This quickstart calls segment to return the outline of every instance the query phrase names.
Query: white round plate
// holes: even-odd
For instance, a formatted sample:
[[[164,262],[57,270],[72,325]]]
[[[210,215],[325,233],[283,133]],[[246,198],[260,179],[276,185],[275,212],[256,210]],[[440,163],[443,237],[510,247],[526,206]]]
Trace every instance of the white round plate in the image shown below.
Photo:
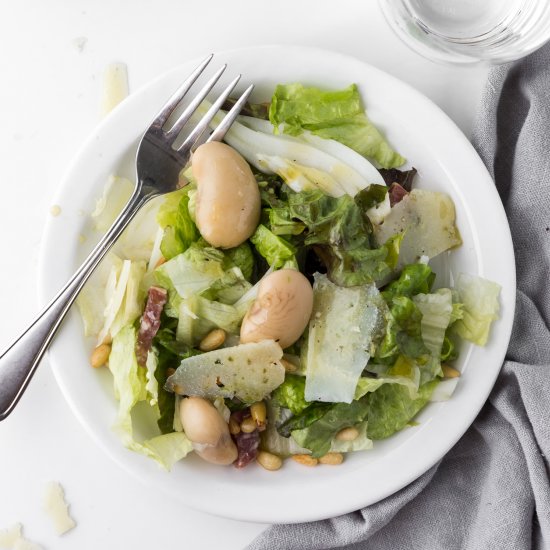
[[[153,461],[125,449],[110,429],[115,419],[116,404],[108,371],[90,369],[88,360],[91,343],[84,340],[78,312],[72,310],[49,353],[53,371],[63,393],[77,417],[91,436],[120,466],[151,486],[170,494],[186,506],[229,518],[261,522],[302,522],[335,516],[375,503],[404,487],[430,468],[459,440],[486,401],[503,361],[511,331],[515,299],[515,268],[511,238],[503,208],[490,176],[472,146],[452,121],[434,104],[412,88],[389,75],[358,60],[327,51],[283,46],[270,47],[216,53],[212,66],[227,62],[229,74],[243,73],[243,83],[256,83],[255,99],[268,100],[276,83],[300,82],[324,88],[340,88],[357,82],[369,115],[396,148],[419,172],[418,187],[448,192],[456,203],[457,221],[465,244],[441,264],[451,275],[462,271],[479,275],[502,284],[501,318],[494,325],[489,343],[485,348],[470,346],[462,352],[460,366],[463,374],[454,396],[445,403],[430,404],[417,418],[418,424],[374,445],[373,450],[349,455],[340,467],[306,468],[288,460],[280,472],[268,472],[253,464],[243,470],[211,466],[192,456],[177,464],[170,473],[161,471]],[[132,163],[137,141],[159,108],[199,61],[193,60],[167,73],[127,98],[95,131],[72,162],[55,201],[63,209],[60,216],[50,219],[45,230],[40,269],[40,293],[45,304],[71,275],[92,243],[90,237],[83,245],[81,236],[89,231],[88,217],[110,174],[134,177]],[[146,429],[138,419],[135,428],[138,435]]]

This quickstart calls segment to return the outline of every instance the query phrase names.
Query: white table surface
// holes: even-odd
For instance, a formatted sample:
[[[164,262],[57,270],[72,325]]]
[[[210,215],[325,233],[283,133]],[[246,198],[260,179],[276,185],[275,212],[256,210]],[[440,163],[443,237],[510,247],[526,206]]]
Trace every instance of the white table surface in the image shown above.
[[[225,1],[145,0],[94,1],[90,0],[20,0],[3,4],[0,13],[0,160],[2,198],[0,202],[0,299],[2,318],[0,325],[0,349],[5,348],[37,311],[37,262],[43,226],[50,213],[53,195],[70,159],[97,122],[102,73],[106,65],[117,60],[128,64],[131,91],[137,89],[159,74],[188,59],[202,56],[212,51],[272,43],[317,46],[356,56],[410,83],[440,105],[469,136],[487,72],[485,68],[458,68],[435,65],[411,52],[391,33],[374,0],[339,2],[329,0]],[[28,537],[49,549],[210,549],[219,545],[227,550],[244,548],[265,526],[221,519],[191,510],[136,481],[104,455],[83,431],[61,395],[45,360],[16,410],[0,426],[0,529],[20,520]],[[78,525],[74,530],[59,539],[40,506],[46,480],[61,481]],[[78,38],[87,39],[81,52],[77,46]]]

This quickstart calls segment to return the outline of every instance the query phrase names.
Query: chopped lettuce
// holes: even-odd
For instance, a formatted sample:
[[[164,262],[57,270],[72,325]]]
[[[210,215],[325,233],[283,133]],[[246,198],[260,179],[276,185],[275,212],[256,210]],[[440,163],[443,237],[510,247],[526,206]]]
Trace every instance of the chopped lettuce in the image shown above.
[[[410,376],[381,376],[376,378],[363,377],[359,378],[355,391],[354,399],[359,399],[369,393],[375,392],[377,390],[384,384],[399,384],[408,388],[412,397],[416,396],[418,386]]]
[[[420,263],[406,265],[401,272],[399,278],[387,285],[382,293],[385,299],[389,302],[393,296],[403,296],[410,297],[420,293],[429,293],[435,278],[435,275],[429,265]]]
[[[196,344],[212,330],[215,328],[220,328],[231,334],[238,334],[240,325],[245,313],[241,310],[233,306],[214,300],[209,300],[201,296],[194,295],[181,301],[179,309],[179,320],[177,330],[177,338],[186,344],[192,346]]]
[[[373,159],[385,168],[398,167],[406,160],[393,150],[381,134],[366,116],[356,84],[342,90],[332,91],[321,90],[313,87],[305,87],[300,84],[277,85],[273,95],[269,112],[270,121],[277,129],[282,123],[284,132],[297,137],[304,129],[323,138],[333,139],[349,147],[362,155]]]
[[[308,401],[351,402],[353,398],[358,379],[369,359],[373,341],[383,330],[383,318],[381,310],[385,305],[378,291],[374,285],[346,288],[337,286],[330,282],[325,275],[316,274],[314,286],[314,306],[309,326],[306,362],[306,374],[305,397]]]
[[[368,428],[367,433],[368,437],[375,440],[387,438],[398,431],[402,430],[427,403],[438,382],[437,379],[420,386],[417,398],[412,398],[407,388],[397,384],[385,384],[368,396],[368,412],[367,416]]]
[[[136,338],[136,332],[134,327],[128,326],[120,330],[113,340],[112,348],[109,360],[109,368],[113,376],[115,395],[119,401],[117,418],[113,428],[127,448],[145,455],[153,459],[163,468],[169,470],[175,462],[188,454],[192,449],[191,443],[183,433],[162,435],[140,442],[134,438],[132,423],[132,410],[137,403],[147,398],[147,389],[146,370],[138,367],[134,351]]]
[[[76,302],[83,320],[85,336],[97,336],[101,330],[104,324],[104,317],[106,306],[112,292],[113,285],[116,284],[116,279],[122,268],[123,260],[111,251],[104,258],[92,275],[78,296]]]
[[[315,251],[327,268],[329,279],[340,286],[355,286],[380,280],[391,272],[391,268],[386,261],[389,255],[389,248],[383,247],[375,248],[372,241],[372,228],[368,217],[351,197],[346,196],[336,199],[325,195],[319,191],[291,194],[288,200],[289,216],[304,223],[308,230],[304,243],[313,247]]]
[[[458,277],[455,287],[459,297],[459,301],[462,305],[462,317],[455,322],[452,330],[462,338],[483,347],[487,342],[492,322],[499,318],[499,296],[501,288],[498,284],[477,276],[461,273]]]
[[[169,302],[167,306],[167,313],[174,317],[178,317],[178,310],[181,299],[195,294],[199,294],[211,287],[214,282],[222,278],[224,274],[223,266],[224,256],[223,252],[211,247],[202,247],[194,243],[183,253],[176,256],[155,270],[155,277],[158,284],[169,291]]]
[[[420,310],[422,314],[421,327],[422,338],[433,357],[440,357],[446,331],[450,323],[453,309],[452,302],[452,292],[448,289],[444,288],[438,290],[432,294],[418,294],[414,296],[413,301]]]
[[[310,450],[313,457],[320,457],[330,451],[333,438],[341,429],[361,423],[365,420],[369,411],[368,397],[348,403],[337,403],[331,406],[329,410],[320,418],[305,428],[292,430],[291,437],[301,446]]]
[[[226,270],[232,267],[238,267],[244,278],[248,281],[251,279],[254,269],[254,257],[250,245],[246,241],[237,247],[225,250],[224,251],[224,266]]]
[[[280,268],[288,261],[293,259],[297,249],[288,241],[274,234],[265,225],[260,224],[254,233],[250,238],[250,240],[258,252],[267,262],[270,266],[276,269]]]
[[[159,225],[164,230],[164,234],[160,247],[164,257],[170,259],[182,253],[194,242],[200,237],[198,230],[191,216],[189,209],[190,191],[194,189],[190,184],[182,189],[172,192],[165,196],[164,201],[160,207],[157,214],[157,221]]]
[[[272,393],[272,398],[279,406],[290,410],[295,415],[300,413],[312,404],[305,400],[305,387],[306,381],[305,377],[291,374],[286,374],[284,382]]]

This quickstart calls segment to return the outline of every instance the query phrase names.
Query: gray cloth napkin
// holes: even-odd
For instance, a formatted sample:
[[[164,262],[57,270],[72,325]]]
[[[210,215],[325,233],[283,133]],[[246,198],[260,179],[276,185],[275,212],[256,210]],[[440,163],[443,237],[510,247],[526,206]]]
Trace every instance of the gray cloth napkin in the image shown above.
[[[517,308],[513,332],[505,363],[494,389],[477,419],[461,440],[438,464],[406,488],[376,504],[334,519],[305,524],[272,526],[249,545],[248,550],[316,550],[334,548],[381,550],[420,549],[479,549],[520,550],[550,548],[550,306],[550,43],[525,59],[491,71],[474,135],[474,144],[494,179],[507,213],[513,237],[517,266]],[[305,493],[303,503],[307,507],[308,499]]]

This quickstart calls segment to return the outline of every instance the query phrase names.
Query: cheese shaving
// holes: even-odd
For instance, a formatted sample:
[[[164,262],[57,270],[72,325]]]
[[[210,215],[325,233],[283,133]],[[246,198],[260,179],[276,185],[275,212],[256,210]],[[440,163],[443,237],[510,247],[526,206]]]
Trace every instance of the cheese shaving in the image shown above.
[[[21,533],[22,525],[19,523],[15,523],[13,526],[0,530],[0,548],[5,549],[12,549],[17,539],[21,538]]]
[[[56,482],[49,482],[46,487],[44,499],[44,508],[46,512],[52,520],[55,530],[58,535],[61,535],[73,528],[76,524],[74,520],[70,517],[68,510],[68,505],[64,498],[64,492],[60,484]]]
[[[103,79],[103,85],[101,101],[100,105],[101,115],[105,116],[109,113],[122,101],[128,96],[129,92],[127,66],[123,63],[112,63],[107,66],[104,72]]]

